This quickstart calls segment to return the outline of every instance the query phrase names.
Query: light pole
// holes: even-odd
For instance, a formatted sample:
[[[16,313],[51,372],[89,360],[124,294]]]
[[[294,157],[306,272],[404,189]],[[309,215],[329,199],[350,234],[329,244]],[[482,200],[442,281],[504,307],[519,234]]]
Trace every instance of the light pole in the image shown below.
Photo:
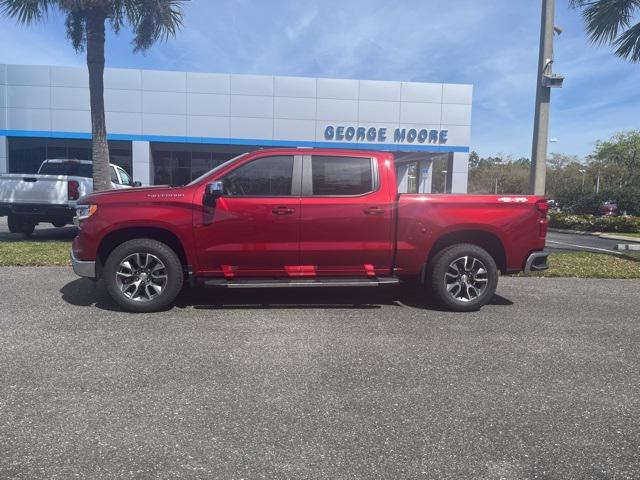
[[[562,29],[554,25],[555,0],[542,0],[542,8],[538,71],[534,125],[530,182],[530,193],[537,195],[545,195],[546,166],[549,122],[550,88],[560,88],[564,79],[561,75],[552,74],[553,54],[553,38],[554,32],[561,33]]]
[[[587,170],[581,169],[580,168],[579,172],[582,173],[582,181],[581,192],[584,192],[585,177],[586,171]]]
[[[444,193],[448,193],[447,190],[447,170],[442,170],[442,172],[444,175]]]

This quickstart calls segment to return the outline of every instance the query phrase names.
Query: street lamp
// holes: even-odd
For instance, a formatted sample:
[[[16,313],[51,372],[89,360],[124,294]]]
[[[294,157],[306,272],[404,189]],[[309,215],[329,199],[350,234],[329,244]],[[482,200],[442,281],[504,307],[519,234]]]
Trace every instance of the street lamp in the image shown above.
[[[442,170],[442,172],[444,175],[444,193],[447,193],[447,170]]]
[[[549,116],[551,93],[551,88],[562,88],[564,76],[553,73],[553,39],[554,33],[558,34],[562,33],[562,29],[554,24],[555,6],[555,0],[542,0],[540,43],[538,63],[538,74],[536,92],[534,124],[531,164],[530,194],[545,195],[546,164],[548,141]]]
[[[585,177],[586,171],[587,170],[581,169],[580,168],[579,172],[582,173],[582,183],[581,192],[584,192]]]

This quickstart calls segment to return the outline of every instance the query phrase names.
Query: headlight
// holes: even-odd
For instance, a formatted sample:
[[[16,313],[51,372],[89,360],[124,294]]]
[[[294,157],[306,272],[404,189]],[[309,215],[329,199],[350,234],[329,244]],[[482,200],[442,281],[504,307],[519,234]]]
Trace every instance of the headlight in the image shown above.
[[[97,210],[97,205],[80,205],[76,207],[76,215],[74,218],[74,223],[78,226],[79,222],[87,219],[94,214]]]

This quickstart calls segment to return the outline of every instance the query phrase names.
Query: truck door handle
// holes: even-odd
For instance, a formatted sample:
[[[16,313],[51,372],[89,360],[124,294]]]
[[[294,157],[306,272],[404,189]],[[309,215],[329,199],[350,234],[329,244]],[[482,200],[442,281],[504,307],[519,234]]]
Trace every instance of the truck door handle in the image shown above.
[[[384,209],[383,209],[379,207],[368,207],[363,210],[365,214],[370,215],[382,215],[385,213]]]
[[[284,206],[277,206],[272,209],[272,213],[276,215],[287,215],[295,213],[295,209]]]

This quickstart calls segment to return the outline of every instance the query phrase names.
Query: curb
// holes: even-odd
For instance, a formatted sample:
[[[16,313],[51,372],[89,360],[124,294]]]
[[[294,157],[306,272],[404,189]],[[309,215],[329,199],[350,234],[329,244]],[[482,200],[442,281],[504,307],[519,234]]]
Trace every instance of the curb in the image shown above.
[[[593,236],[599,236],[603,233],[599,232],[594,232],[582,231],[566,229],[554,228],[549,227],[548,230],[549,232],[562,233]]]
[[[557,233],[563,233],[580,235],[591,236],[596,236],[605,239],[624,241],[625,242],[640,243],[640,237],[632,237],[621,235],[617,235],[612,233],[596,232],[591,232],[574,230],[554,228],[549,228],[547,231]]]
[[[617,245],[616,246],[616,250],[636,251],[640,251],[640,245],[638,244],[619,244]]]
[[[640,238],[638,237],[630,237],[622,235],[619,235],[605,234],[604,233],[600,235],[600,238],[629,242],[636,243],[640,243]]]

